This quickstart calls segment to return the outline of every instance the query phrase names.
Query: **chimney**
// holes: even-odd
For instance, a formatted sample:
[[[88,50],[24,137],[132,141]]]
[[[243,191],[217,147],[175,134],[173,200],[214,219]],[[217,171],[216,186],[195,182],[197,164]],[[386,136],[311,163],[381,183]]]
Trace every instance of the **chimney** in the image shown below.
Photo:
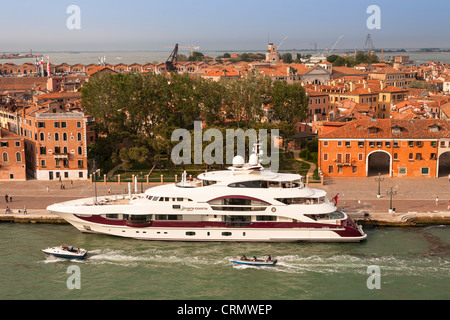
[[[386,85],[385,81],[381,80],[380,82],[381,90],[384,90],[386,86]]]
[[[355,89],[355,84],[352,82],[350,82],[350,92],[354,91]]]

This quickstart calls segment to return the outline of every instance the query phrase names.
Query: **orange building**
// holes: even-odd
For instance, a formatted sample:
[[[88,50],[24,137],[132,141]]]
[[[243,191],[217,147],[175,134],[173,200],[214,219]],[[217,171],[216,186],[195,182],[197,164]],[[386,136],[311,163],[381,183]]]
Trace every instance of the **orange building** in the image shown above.
[[[26,172],[25,149],[25,139],[7,130],[0,129],[0,150],[1,154],[0,171],[0,181],[7,180],[13,180],[26,181]]]
[[[54,113],[47,113],[43,112],[35,115],[34,123],[36,152],[36,164],[35,175],[38,180],[71,179],[88,179],[87,164],[86,131],[86,120],[84,113],[78,112]]]
[[[450,175],[450,122],[445,120],[405,120],[383,119],[362,119],[352,121],[341,126],[333,126],[332,131],[324,129],[319,134],[319,154],[318,161],[319,167],[325,177],[366,177],[380,174],[385,174],[391,177],[436,177]],[[326,123],[322,126],[326,128]]]
[[[333,112],[333,107],[330,103],[329,94],[320,92],[315,90],[305,89],[309,100],[308,105],[308,116],[307,120],[308,122],[324,120],[330,117],[334,119],[337,113]]]

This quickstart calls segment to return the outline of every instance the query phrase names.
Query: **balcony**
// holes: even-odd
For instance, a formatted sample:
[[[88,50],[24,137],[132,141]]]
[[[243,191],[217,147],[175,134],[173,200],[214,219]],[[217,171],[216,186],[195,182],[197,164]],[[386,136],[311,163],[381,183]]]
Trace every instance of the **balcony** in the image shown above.
[[[69,159],[69,153],[55,153],[53,154],[54,158],[54,159],[58,159],[67,160]]]

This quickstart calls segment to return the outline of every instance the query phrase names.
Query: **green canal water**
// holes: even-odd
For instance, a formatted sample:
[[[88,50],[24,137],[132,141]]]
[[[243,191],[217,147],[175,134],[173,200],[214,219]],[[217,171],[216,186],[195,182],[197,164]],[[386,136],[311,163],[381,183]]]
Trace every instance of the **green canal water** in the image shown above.
[[[40,225],[0,224],[0,299],[7,300],[90,299],[103,300],[117,299],[150,300],[292,300],[341,299],[370,300],[375,299],[450,299],[450,227],[438,226],[418,228],[378,228],[366,230],[369,240],[360,243],[203,243],[142,241],[99,235],[83,234],[69,225]],[[65,260],[47,256],[40,250],[52,246],[56,246],[64,243],[85,248],[91,252],[89,258],[83,261]],[[228,260],[242,254],[261,256],[269,254],[279,260],[275,267],[234,266]],[[68,289],[68,279],[76,274],[69,272],[74,265],[79,271],[77,280],[80,288]],[[371,265],[379,268],[379,282],[374,282],[373,274],[367,271]],[[368,288],[367,282],[380,285],[372,289]]]

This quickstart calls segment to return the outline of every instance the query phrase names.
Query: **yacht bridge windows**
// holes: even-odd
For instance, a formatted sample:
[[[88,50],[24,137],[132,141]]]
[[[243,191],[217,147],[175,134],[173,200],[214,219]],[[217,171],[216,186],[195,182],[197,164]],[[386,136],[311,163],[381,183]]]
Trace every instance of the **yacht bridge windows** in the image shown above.
[[[300,180],[296,181],[280,181],[260,180],[247,180],[249,181],[236,182],[229,184],[228,187],[237,188],[299,188],[303,187],[303,185]]]
[[[338,211],[336,211],[331,213],[315,214],[305,214],[305,216],[310,218],[316,221],[321,220],[332,220],[334,219],[339,220],[345,218],[345,216],[342,212]]]
[[[317,204],[321,204],[326,202],[326,198],[325,197],[313,198],[296,197],[292,198],[275,198],[275,200],[276,200],[283,203],[287,205],[295,204],[310,205]]]
[[[242,196],[227,196],[208,201],[208,205],[209,204],[213,210],[230,211],[264,211],[271,204],[262,200],[254,198]]]

